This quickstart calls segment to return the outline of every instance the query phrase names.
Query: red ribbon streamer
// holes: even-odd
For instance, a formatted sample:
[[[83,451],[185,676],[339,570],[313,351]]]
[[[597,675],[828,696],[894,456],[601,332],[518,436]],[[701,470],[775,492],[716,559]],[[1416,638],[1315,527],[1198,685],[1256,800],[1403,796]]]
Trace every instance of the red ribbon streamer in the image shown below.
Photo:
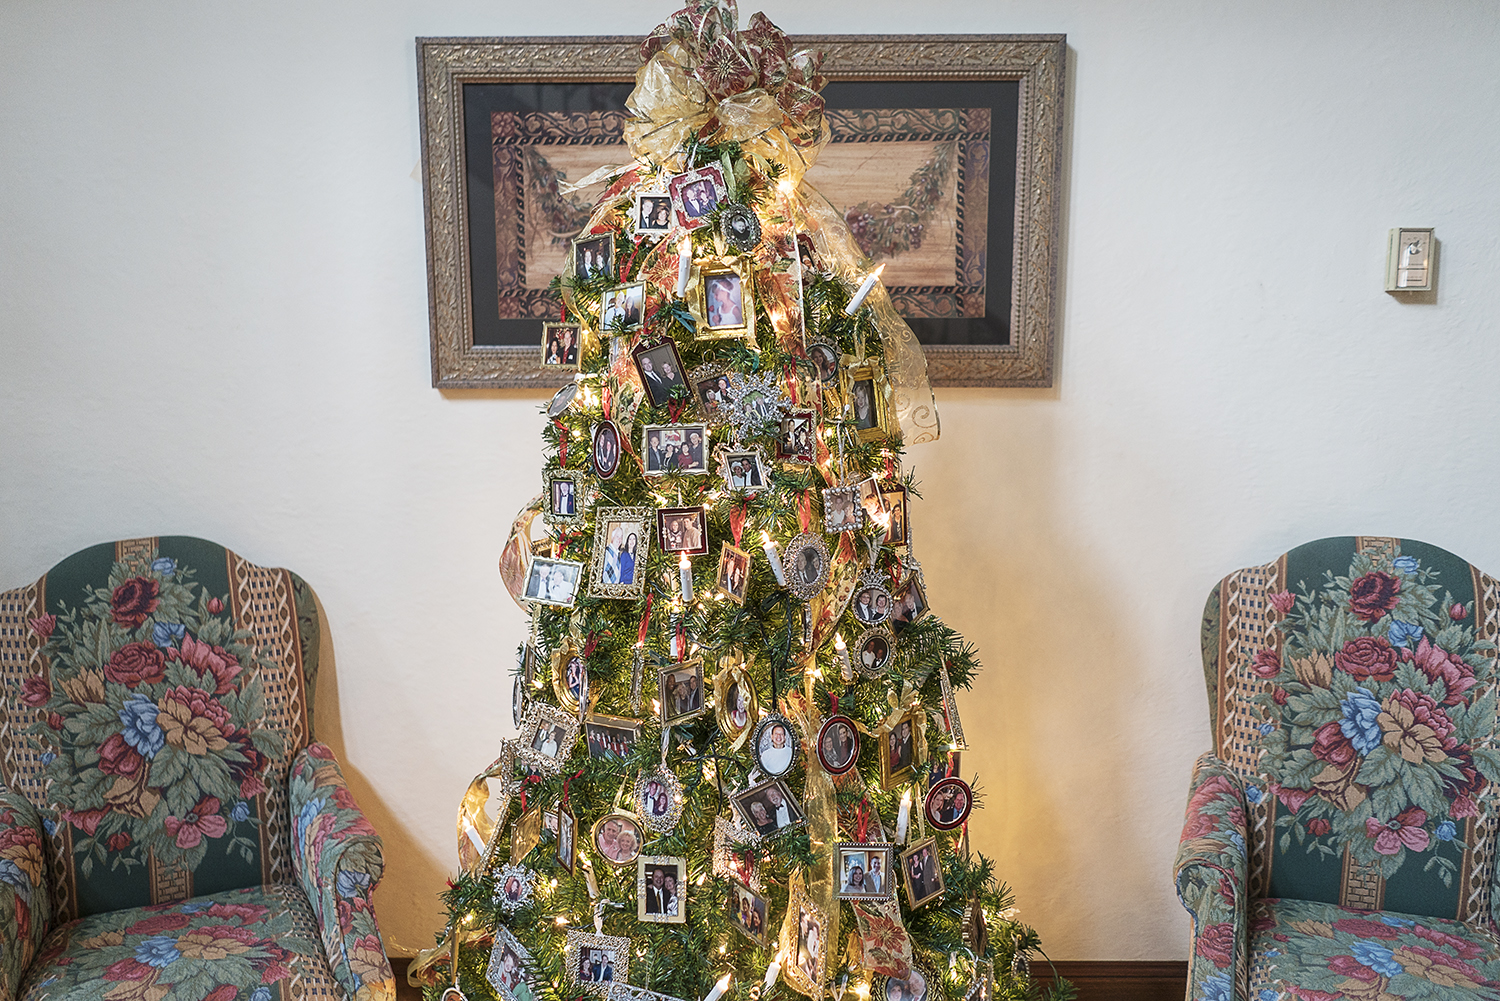
[[[567,312],[566,303],[560,303],[560,322],[566,322]]]
[[[645,641],[649,627],[652,602],[654,597],[654,592],[648,592],[643,615],[640,622],[638,633],[637,646],[644,646]]]
[[[892,456],[886,452],[885,457],[886,478],[894,480],[896,477]]]
[[[866,842],[870,817],[869,801],[867,797],[861,801],[856,814],[856,840],[861,843]]]
[[[583,656],[586,658],[592,655],[598,644],[598,632],[590,632],[583,651]]]
[[[620,274],[620,280],[623,281],[630,275],[632,267],[640,251],[642,245],[638,243],[635,250],[629,259],[624,270]]]
[[[800,496],[798,502],[798,514],[801,532],[806,533],[810,531],[811,521],[812,489],[804,491]]]
[[[748,515],[748,505],[745,501],[732,508],[730,514],[730,524],[736,548],[740,548],[743,529]]]
[[[607,420],[611,420],[612,402],[612,391],[609,385],[605,385],[602,390],[602,416]]]
[[[524,814],[527,808],[527,786],[531,783],[541,783],[541,778],[537,775],[529,775],[523,780],[520,791],[522,809]]]
[[[565,780],[563,786],[563,792],[560,807],[564,809],[568,807],[569,801],[569,787],[572,780],[576,779],[583,774],[583,769],[581,769]]]
[[[566,467],[568,446],[569,432],[567,426],[559,419],[553,419],[559,433],[559,460],[561,466]]]

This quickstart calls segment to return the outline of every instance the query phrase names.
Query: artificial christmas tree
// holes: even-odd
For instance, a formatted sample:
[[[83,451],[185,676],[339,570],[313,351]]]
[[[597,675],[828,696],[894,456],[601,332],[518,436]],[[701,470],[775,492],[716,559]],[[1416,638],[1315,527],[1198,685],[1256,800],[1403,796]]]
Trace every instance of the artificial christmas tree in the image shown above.
[[[801,180],[826,140],[819,53],[797,50],[761,13],[741,32],[733,0],[699,0],[646,38],[625,134],[636,162],[599,172],[608,182],[556,283],[561,318],[543,329],[542,366],[578,372],[548,405],[542,496],[518,518],[500,565],[509,590],[533,618],[513,688],[519,734],[473,783],[458,814],[461,875],[447,895],[451,921],[440,947],[418,961],[433,997],[680,999],[756,998],[783,985],[806,995],[901,1001],[983,1001],[1033,992],[1025,961],[1038,939],[1017,921],[989,860],[969,853],[966,824],[977,795],[959,769],[963,735],[954,695],[979,669],[973,649],[930,613],[907,514],[916,483],[900,468],[904,447],[937,438],[937,420],[921,350],[838,213]]]

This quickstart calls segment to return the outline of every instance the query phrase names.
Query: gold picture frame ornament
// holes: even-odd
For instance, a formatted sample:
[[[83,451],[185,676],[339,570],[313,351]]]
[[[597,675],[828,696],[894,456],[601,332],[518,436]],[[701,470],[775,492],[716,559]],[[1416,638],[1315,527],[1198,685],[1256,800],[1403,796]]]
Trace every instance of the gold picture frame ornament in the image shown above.
[[[640,598],[644,592],[646,580],[646,564],[650,557],[652,533],[655,523],[655,509],[643,507],[614,507],[600,506],[595,511],[595,544],[590,566],[589,594],[594,597],[631,600]],[[630,526],[634,526],[635,545],[632,549]]]
[[[701,341],[732,339],[743,340],[751,350],[759,350],[755,334],[756,318],[753,264],[745,257],[710,257],[697,261],[685,295],[689,310],[697,325],[695,339]]]

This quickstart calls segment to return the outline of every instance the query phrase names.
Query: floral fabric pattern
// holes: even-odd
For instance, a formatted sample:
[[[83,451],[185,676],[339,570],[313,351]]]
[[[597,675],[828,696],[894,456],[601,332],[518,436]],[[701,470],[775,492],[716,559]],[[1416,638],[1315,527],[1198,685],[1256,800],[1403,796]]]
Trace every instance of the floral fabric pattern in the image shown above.
[[[1410,555],[1356,553],[1345,575],[1328,574],[1322,585],[1274,593],[1269,601],[1283,615],[1277,626],[1283,648],[1258,650],[1252,672],[1273,684],[1254,699],[1265,715],[1262,763],[1271,793],[1281,800],[1276,825],[1282,853],[1296,846],[1331,858],[1347,852],[1355,862],[1374,867],[1387,879],[1411,863],[1448,888],[1459,871],[1463,821],[1479,816],[1478,799],[1500,775],[1500,754],[1487,744],[1496,727],[1492,643],[1475,635],[1471,603],[1459,603],[1441,583],[1440,573]]]
[[[1500,948],[1492,935],[1459,922],[1390,912],[1357,911],[1322,902],[1264,898],[1253,903],[1250,916],[1251,948],[1254,955],[1250,996],[1255,1001],[1389,1001],[1393,999],[1469,1001],[1500,998]]]
[[[1246,814],[1244,793],[1239,779],[1212,754],[1205,754],[1195,763],[1185,820],[1174,871],[1180,900],[1193,917],[1193,946],[1189,966],[1189,998],[1207,1001],[1232,1001],[1239,972],[1245,968],[1243,927],[1246,910]]]
[[[290,996],[286,989],[295,975],[309,985],[322,982],[330,993],[336,992],[317,941],[309,934],[314,925],[309,905],[295,886],[272,886],[225,892],[168,905],[156,905],[94,915],[60,926],[48,938],[28,978],[23,997],[30,1001],[65,998],[71,1001],[268,1001]]]
[[[294,858],[298,879],[314,909],[333,974],[350,994],[359,999],[395,998],[394,976],[381,943],[371,898],[384,870],[379,838],[354,801],[332,752],[322,743],[312,743],[296,757],[290,780]]]
[[[282,735],[258,726],[265,708],[252,633],[236,626],[223,598],[194,583],[195,571],[171,558],[147,554],[117,561],[105,586],[94,588],[82,605],[32,621],[30,628],[42,638],[48,673],[27,678],[17,698],[36,711],[24,737],[45,763],[51,796],[62,822],[73,826],[74,859],[82,877],[88,878],[97,864],[129,870],[146,865],[148,852],[161,864],[195,870],[213,843],[251,863],[259,851],[259,835],[247,802],[265,789],[262,777],[268,759],[285,756]]]
[[[0,793],[0,943],[4,944],[0,957],[0,997],[15,997],[25,972],[40,949],[51,922],[52,911],[41,825],[34,809],[25,798],[10,792]]]

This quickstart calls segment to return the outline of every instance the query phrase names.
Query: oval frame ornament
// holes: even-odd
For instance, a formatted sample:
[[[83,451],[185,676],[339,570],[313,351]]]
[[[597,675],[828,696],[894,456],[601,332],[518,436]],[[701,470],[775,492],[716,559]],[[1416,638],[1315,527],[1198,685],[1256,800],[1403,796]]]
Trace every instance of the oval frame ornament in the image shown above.
[[[949,777],[941,780],[930,787],[924,801],[923,811],[926,822],[937,829],[945,831],[954,829],[962,825],[968,818],[973,806],[973,793],[967,783],[956,777]],[[946,820],[940,820],[937,811],[940,807],[938,797],[950,793],[960,797],[962,805],[957,814]]]
[[[787,577],[787,587],[797,597],[805,601],[811,600],[826,588],[830,579],[832,562],[831,553],[827,544],[821,535],[808,532],[800,534],[792,539],[783,551],[782,561]],[[808,570],[813,570],[815,574],[809,575]]]
[[[853,769],[857,764],[861,748],[860,738],[857,725],[853,719],[841,714],[836,714],[829,717],[820,728],[817,736],[816,753],[820,765],[829,775],[842,775]],[[847,760],[840,764],[833,763],[834,759],[826,746],[828,740],[837,736],[839,727],[844,727],[853,741]]]
[[[640,775],[637,779],[632,794],[632,803],[643,826],[657,833],[670,833],[676,826],[682,815],[682,787],[677,777],[664,767],[657,767]],[[656,812],[654,804],[657,796],[664,794],[667,798],[667,809],[663,812]],[[652,796],[652,804],[648,805],[646,797],[653,782],[662,785],[662,791]]]
[[[795,726],[786,716],[773,712],[764,714],[754,729],[751,744],[751,752],[757,766],[763,774],[776,778],[782,778],[789,774],[797,762],[801,752],[800,745],[800,736]],[[788,743],[788,756],[784,767],[779,770],[774,770],[766,765],[762,756],[762,736],[769,733],[775,726],[780,726],[786,731]]]

